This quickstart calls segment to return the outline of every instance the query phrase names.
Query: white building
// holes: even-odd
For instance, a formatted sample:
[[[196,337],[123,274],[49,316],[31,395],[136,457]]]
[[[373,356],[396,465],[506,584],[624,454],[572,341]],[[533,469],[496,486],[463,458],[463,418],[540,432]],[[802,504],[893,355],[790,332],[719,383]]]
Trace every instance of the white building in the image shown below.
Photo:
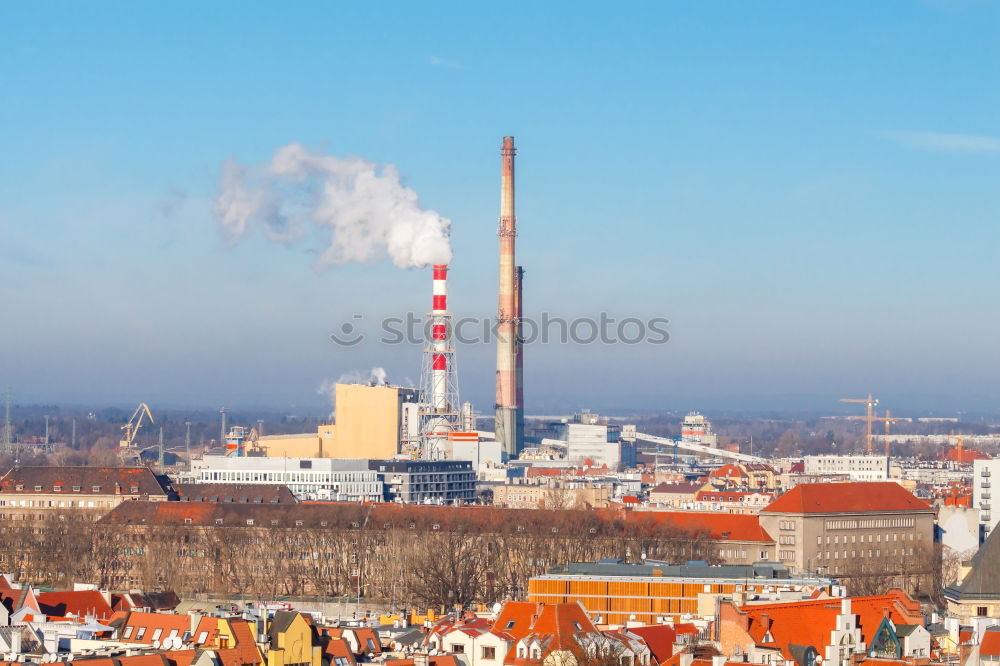
[[[994,478],[1000,479],[1000,459],[991,459],[989,460],[974,460],[973,465],[973,507],[980,509],[981,539],[985,540],[1000,518],[1000,512],[991,511],[991,483]]]
[[[301,500],[360,501],[383,501],[384,488],[377,471],[369,469],[369,461],[361,459],[306,458],[238,457],[206,455],[191,462],[192,483],[229,483],[285,485]]]
[[[806,456],[804,460],[806,475],[847,475],[851,481],[884,481],[889,479],[889,460],[888,456],[850,455],[819,455],[817,456]]]
[[[697,412],[690,412],[685,418],[682,423],[681,430],[681,436],[683,440],[714,448],[717,448],[717,436],[714,434],[711,423],[706,417]]]

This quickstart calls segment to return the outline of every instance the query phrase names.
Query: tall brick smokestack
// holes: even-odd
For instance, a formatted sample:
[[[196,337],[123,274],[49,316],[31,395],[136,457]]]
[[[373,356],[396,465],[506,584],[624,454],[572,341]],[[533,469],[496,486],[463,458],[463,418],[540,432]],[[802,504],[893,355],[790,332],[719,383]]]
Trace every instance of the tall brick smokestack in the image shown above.
[[[515,285],[518,276],[515,261],[515,248],[516,230],[514,184],[514,160],[515,156],[514,137],[503,137],[501,154],[502,158],[502,180],[499,233],[500,243],[499,286],[495,420],[496,437],[503,450],[512,456],[518,455],[523,443],[523,415],[518,399],[517,374],[516,367],[519,321],[517,291]]]

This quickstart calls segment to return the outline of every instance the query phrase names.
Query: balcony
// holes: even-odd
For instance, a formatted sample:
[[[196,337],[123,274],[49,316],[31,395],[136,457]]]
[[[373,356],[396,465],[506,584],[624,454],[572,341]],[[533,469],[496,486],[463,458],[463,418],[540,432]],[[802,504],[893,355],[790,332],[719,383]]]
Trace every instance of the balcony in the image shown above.
[[[982,482],[980,486],[983,489],[988,489],[991,487],[990,482],[986,481],[988,482]]]
[[[988,500],[992,497],[991,496],[989,492],[984,492],[979,496],[984,500]]]
[[[985,478],[987,478],[991,476],[990,470],[988,469],[983,469],[981,472],[981,476]]]

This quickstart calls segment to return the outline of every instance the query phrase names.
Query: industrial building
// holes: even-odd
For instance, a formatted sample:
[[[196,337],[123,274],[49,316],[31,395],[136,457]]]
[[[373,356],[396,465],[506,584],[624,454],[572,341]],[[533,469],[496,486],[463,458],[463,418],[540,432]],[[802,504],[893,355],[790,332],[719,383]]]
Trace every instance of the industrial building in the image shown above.
[[[316,433],[268,436],[259,437],[258,447],[267,457],[330,458],[357,459],[390,458],[400,453],[405,443],[419,438],[419,423],[417,412],[420,392],[416,389],[389,385],[353,384],[338,383],[335,387],[335,424],[318,426]]]
[[[595,467],[605,467],[616,470],[634,467],[636,463],[636,449],[634,440],[628,441],[622,437],[622,426],[610,424],[595,413],[581,412],[566,421],[548,422],[535,432],[541,437],[541,445],[565,449],[565,461],[573,465]]]
[[[681,430],[681,439],[713,448],[717,448],[717,436],[713,431],[711,422],[704,416],[697,412],[692,412],[687,414],[682,423]]]
[[[792,577],[784,565],[764,562],[744,565],[724,565],[712,566],[699,561],[676,565],[649,560],[639,564],[624,564],[619,561],[603,561],[594,563],[574,562],[554,568],[544,575],[531,577],[528,587],[528,601],[539,603],[566,603],[579,602],[598,623],[623,624],[632,620],[655,625],[663,619],[678,621],[682,615],[709,617],[714,616],[719,598],[737,599],[743,602],[756,598],[788,600],[807,597],[818,592],[829,594],[835,592],[833,581],[819,577]]]

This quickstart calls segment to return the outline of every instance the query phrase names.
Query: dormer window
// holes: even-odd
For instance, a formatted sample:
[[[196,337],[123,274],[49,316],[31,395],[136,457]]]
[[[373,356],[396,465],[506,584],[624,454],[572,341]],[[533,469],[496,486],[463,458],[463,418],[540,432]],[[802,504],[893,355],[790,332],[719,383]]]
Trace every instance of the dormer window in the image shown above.
[[[80,492],[82,489],[82,487],[78,485],[74,486],[73,487],[73,492]]]
[[[131,486],[130,488],[130,492],[134,494],[138,493],[139,489],[138,486]]]
[[[40,485],[35,485],[34,488],[35,491],[38,492],[42,491],[42,486]]]
[[[184,524],[188,524],[188,525],[192,524],[193,521],[192,518],[187,517],[189,518],[184,518]]]
[[[253,526],[254,524],[254,520],[252,519],[248,519],[247,518],[246,523],[249,526]]]
[[[92,492],[95,493],[99,493],[101,490],[101,486],[99,485],[96,485],[92,486]]]
[[[15,490],[18,491],[22,491],[24,490],[24,486],[21,484],[19,484],[15,486]]]

